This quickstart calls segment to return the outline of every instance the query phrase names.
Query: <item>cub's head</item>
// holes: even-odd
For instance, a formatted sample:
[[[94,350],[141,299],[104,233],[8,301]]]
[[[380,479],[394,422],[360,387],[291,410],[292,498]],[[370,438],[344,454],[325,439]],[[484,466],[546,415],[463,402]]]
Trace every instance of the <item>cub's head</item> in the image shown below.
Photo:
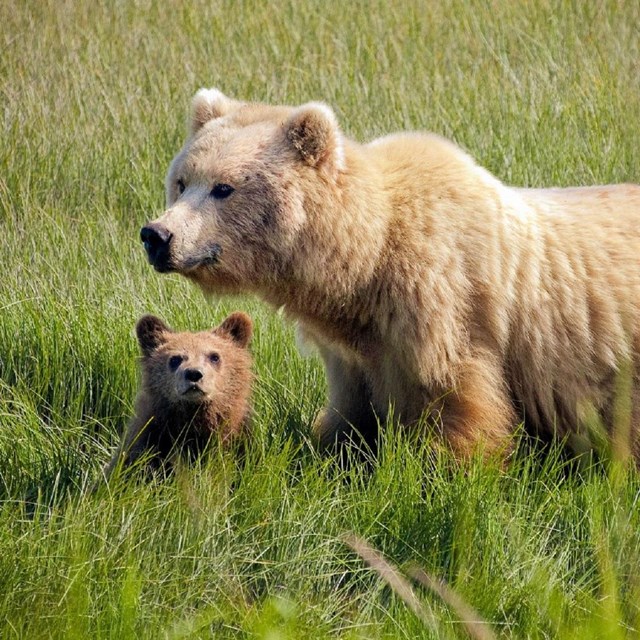
[[[194,333],[174,331],[158,318],[151,315],[144,316],[137,322],[136,331],[143,357],[142,362],[144,392],[154,399],[171,405],[212,402],[221,403],[221,407],[247,397],[251,378],[251,358],[248,348],[252,333],[252,321],[245,313],[235,312],[228,317],[217,327],[212,330]]]
[[[166,179],[167,211],[140,231],[150,263],[160,272],[176,271],[196,281],[206,290],[224,292],[256,290],[278,281],[290,267],[293,253],[298,250],[309,212],[333,196],[344,162],[343,138],[331,109],[322,103],[309,103],[298,108],[238,102],[213,89],[201,89],[192,101],[189,138],[171,164]]]

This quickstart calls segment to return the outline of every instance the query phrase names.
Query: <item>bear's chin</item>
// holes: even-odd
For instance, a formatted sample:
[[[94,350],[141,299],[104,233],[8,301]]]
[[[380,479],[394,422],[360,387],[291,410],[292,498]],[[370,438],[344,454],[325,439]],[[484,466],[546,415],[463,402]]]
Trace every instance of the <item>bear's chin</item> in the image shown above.
[[[198,251],[194,251],[191,255],[186,256],[182,259],[179,271],[184,273],[196,270],[214,267],[218,264],[222,253],[222,248],[220,244],[216,243],[210,245],[205,247]]]
[[[228,274],[216,269],[206,268],[199,268],[186,272],[179,272],[184,276],[198,286],[204,294],[208,296],[217,295],[237,295],[248,292],[249,288],[236,279],[228,276]]]
[[[176,389],[176,396],[181,402],[194,403],[198,404],[204,402],[208,399],[208,395],[202,388],[195,386],[191,386],[189,387]]]

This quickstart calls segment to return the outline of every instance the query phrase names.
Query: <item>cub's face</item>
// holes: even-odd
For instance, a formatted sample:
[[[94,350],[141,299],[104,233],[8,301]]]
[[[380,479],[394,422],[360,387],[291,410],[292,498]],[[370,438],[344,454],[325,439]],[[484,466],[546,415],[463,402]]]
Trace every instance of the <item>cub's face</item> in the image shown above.
[[[220,395],[231,395],[235,394],[234,385],[239,380],[246,381],[251,360],[247,347],[251,337],[252,325],[250,318],[243,313],[237,312],[230,316],[218,327],[212,330],[195,333],[175,332],[155,316],[145,316],[137,323],[136,330],[143,357],[143,370],[145,390],[154,397],[163,399],[171,404],[212,402]]]
[[[342,167],[342,139],[332,111],[324,105],[313,103],[298,108],[242,103],[228,98],[216,90],[200,90],[193,99],[190,136],[183,148],[173,160],[166,178],[167,211],[142,229],[141,235],[150,263],[160,272],[176,271],[193,279],[206,289],[219,292],[257,290],[266,284],[277,281],[297,248],[301,232],[307,223],[307,199],[327,192],[327,185],[335,182]]]

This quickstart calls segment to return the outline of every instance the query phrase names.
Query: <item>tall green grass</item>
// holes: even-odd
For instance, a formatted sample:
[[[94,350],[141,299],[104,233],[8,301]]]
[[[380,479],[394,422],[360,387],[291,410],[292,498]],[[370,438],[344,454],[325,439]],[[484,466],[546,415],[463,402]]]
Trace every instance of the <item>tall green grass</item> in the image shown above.
[[[415,567],[442,581],[501,638],[626,638],[639,636],[639,482],[636,472],[566,465],[559,453],[523,452],[506,471],[478,462],[459,469],[452,460],[391,430],[373,467],[341,471],[313,451],[308,429],[325,396],[325,379],[317,359],[302,359],[295,349],[291,327],[255,299],[207,299],[177,276],[157,276],[146,263],[138,239],[139,227],[163,208],[163,173],[183,139],[189,98],[201,86],[215,86],[239,98],[289,103],[321,99],[335,107],[345,132],[361,140],[399,129],[432,129],[456,140],[505,182],[533,186],[639,181],[640,7],[636,2],[407,2],[164,2],[6,2],[0,3],[0,92],[3,114],[0,153],[0,636],[10,638],[138,638],[235,637],[454,638],[468,635],[460,610],[415,579]],[[245,309],[255,317],[255,431],[244,465],[221,453],[161,484],[117,482],[89,493],[131,413],[138,380],[133,324],[143,312],[154,312],[184,330],[211,327],[235,307]],[[409,585],[423,617],[344,541],[350,531],[368,542]]]

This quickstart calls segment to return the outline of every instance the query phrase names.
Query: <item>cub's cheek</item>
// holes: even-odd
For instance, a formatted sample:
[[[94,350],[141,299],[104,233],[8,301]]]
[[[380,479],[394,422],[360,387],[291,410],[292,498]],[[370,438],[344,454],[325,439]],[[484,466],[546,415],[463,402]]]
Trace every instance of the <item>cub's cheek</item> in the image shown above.
[[[216,379],[218,377],[216,371],[212,371],[213,367],[206,367],[205,377],[200,381],[200,388],[202,389],[203,395],[210,399],[215,399],[219,391],[218,385]]]

